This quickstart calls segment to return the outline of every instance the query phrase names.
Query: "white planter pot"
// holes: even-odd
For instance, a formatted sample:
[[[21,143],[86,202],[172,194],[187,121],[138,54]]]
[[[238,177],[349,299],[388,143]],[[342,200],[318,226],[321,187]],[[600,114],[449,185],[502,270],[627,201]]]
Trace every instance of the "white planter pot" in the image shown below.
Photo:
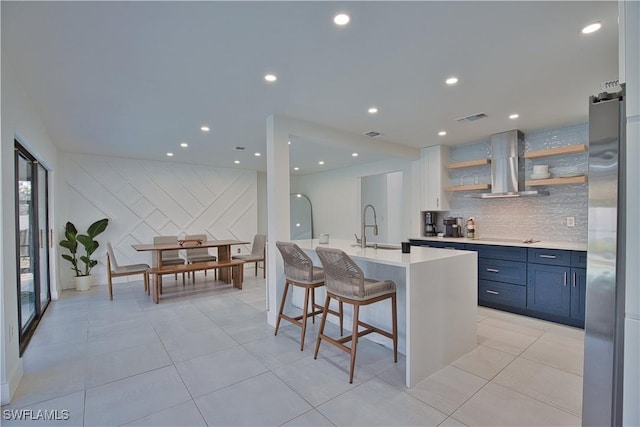
[[[75,287],[76,291],[85,291],[90,289],[92,282],[92,277],[93,276],[90,275],[86,276],[80,276],[74,277],[74,279]]]

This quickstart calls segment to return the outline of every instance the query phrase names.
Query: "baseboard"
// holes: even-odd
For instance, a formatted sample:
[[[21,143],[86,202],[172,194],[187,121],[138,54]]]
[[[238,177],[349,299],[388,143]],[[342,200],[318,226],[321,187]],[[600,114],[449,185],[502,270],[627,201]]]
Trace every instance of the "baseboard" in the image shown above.
[[[16,368],[11,375],[7,383],[2,383],[1,386],[0,397],[1,405],[9,404],[16,391],[21,380],[23,375],[23,365],[21,358]]]

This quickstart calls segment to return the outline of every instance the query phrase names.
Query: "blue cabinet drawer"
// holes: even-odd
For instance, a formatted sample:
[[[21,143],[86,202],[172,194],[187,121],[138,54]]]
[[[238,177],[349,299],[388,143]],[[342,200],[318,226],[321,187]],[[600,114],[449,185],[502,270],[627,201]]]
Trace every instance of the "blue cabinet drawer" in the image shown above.
[[[428,244],[429,247],[441,248],[448,249],[465,250],[466,245],[464,243],[450,242],[437,242],[429,241]]]
[[[522,247],[504,246],[477,244],[467,244],[467,250],[478,251],[478,258],[485,258],[526,262],[527,258],[527,248]]]
[[[414,239],[410,239],[410,243],[415,246],[419,246],[450,249],[465,250],[465,243],[451,242],[441,242],[435,241]]]
[[[571,254],[571,266],[574,267],[582,268],[586,268],[587,262],[587,252],[585,251],[572,251]]]
[[[529,248],[528,253],[528,262],[533,263],[550,265],[571,266],[571,251],[563,250],[535,248]]]
[[[495,281],[522,285],[526,285],[526,275],[527,267],[526,263],[522,262],[478,258],[478,275],[479,279]]]
[[[486,280],[479,280],[478,297],[479,301],[482,302],[493,303],[513,307],[526,308],[526,286],[495,282]]]

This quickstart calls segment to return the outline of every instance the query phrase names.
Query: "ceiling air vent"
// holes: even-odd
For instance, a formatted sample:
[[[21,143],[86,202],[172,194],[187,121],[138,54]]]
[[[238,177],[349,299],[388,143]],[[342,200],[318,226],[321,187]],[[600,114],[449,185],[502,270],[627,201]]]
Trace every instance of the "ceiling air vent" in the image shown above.
[[[482,112],[481,112],[456,119],[456,121],[461,122],[471,122],[479,120],[488,117],[488,115]]]
[[[371,131],[367,132],[363,134],[369,137],[374,138],[381,136],[382,134],[381,132]]]

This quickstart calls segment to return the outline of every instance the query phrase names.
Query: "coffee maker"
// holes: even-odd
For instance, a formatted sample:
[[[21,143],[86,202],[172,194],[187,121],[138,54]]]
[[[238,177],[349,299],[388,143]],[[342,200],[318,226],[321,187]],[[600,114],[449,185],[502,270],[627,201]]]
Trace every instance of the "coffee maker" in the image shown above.
[[[453,217],[444,217],[443,221],[445,228],[445,232],[444,237],[463,237],[462,231],[461,224],[460,226],[461,219]]]
[[[437,234],[436,225],[437,213],[428,211],[424,213],[424,236],[436,236]]]

